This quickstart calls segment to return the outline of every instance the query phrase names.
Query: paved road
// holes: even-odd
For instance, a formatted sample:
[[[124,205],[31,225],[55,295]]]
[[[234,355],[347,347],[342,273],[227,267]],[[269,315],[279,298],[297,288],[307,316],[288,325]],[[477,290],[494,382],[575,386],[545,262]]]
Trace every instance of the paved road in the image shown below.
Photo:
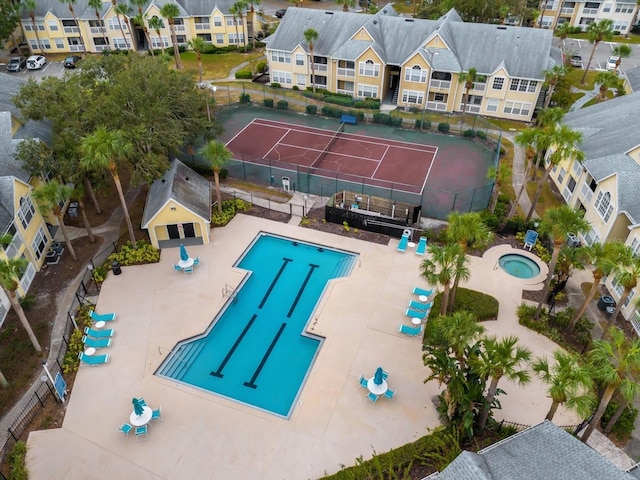
[[[553,38],[553,45],[562,48],[565,53],[569,55],[578,54],[582,56],[585,68],[594,45],[585,40],[571,39],[566,39],[562,45],[559,38]],[[589,70],[604,70],[607,58],[612,54],[612,50],[618,45],[617,43],[601,42],[596,51],[591,65]],[[640,66],[640,45],[629,45],[632,50],[631,56],[627,58],[623,58],[619,69],[623,72],[628,69],[635,67]]]

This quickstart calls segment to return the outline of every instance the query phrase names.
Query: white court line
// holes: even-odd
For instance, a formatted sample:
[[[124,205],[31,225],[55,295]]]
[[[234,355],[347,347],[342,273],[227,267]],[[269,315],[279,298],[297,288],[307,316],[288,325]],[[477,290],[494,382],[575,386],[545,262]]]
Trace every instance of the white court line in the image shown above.
[[[387,147],[387,148],[383,154],[383,155],[375,169],[373,173],[372,174],[371,178],[374,178],[376,174],[386,155],[388,153],[389,147]]]

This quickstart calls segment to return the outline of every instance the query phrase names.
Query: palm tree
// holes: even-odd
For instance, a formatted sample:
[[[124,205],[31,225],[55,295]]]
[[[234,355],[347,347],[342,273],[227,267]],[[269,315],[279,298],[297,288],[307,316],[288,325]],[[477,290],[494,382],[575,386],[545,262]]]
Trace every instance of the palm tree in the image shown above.
[[[593,47],[587,65],[584,70],[584,73],[581,80],[581,83],[585,83],[586,76],[594,55],[599,43],[604,40],[609,41],[613,38],[613,21],[610,19],[603,19],[597,22],[593,22],[589,24],[586,30],[588,36],[589,42],[593,44]]]
[[[471,67],[468,72],[461,72],[458,77],[458,81],[461,83],[464,83],[465,93],[463,105],[462,120],[462,124],[463,126],[467,110],[467,105],[469,97],[470,91],[474,86],[474,82],[482,82],[486,80],[486,77],[478,74],[476,68]]]
[[[102,8],[102,4],[103,4],[102,0],[88,0],[89,7],[94,9],[94,12],[102,33],[105,44],[108,48],[109,44],[109,41],[104,23],[101,17],[100,11]]]
[[[350,8],[354,8],[355,6],[355,0],[335,0],[335,3],[342,5],[343,12],[348,12]]]
[[[549,236],[553,244],[553,250],[549,266],[549,271],[544,286],[541,299],[539,303],[533,319],[539,319],[543,304],[548,294],[561,248],[565,244],[568,233],[585,233],[590,230],[590,225],[588,221],[584,219],[584,211],[580,210],[574,210],[570,205],[561,205],[561,206],[547,210],[542,217],[539,229],[540,234]]]
[[[86,230],[88,238],[91,243],[95,243],[95,238],[90,222],[86,213],[86,210],[84,202],[85,192],[85,187],[80,183],[75,185],[73,192],[73,197],[78,199],[79,208],[82,220]]]
[[[440,314],[445,315],[447,310],[452,281],[458,276],[462,279],[468,278],[469,274],[469,270],[467,265],[468,260],[459,243],[454,243],[442,246],[430,244],[428,248],[430,255],[420,264],[421,272],[421,276],[426,279],[429,284],[443,287],[443,298],[441,304]]]
[[[604,390],[597,409],[585,431],[581,436],[581,440],[586,443],[592,432],[600,422],[603,415],[614,394],[618,391],[626,398],[633,398],[640,390],[640,385],[634,380],[634,375],[640,368],[640,339],[628,340],[622,330],[614,327],[609,330],[609,340],[594,340],[592,349],[588,353],[589,363],[594,377]]]
[[[492,214],[496,212],[495,211],[501,187],[507,181],[511,174],[511,169],[503,164],[499,164],[498,168],[492,166],[488,169],[487,178],[493,181],[493,187],[491,192],[491,196],[489,206],[489,210]]]
[[[561,43],[564,44],[565,39],[568,37],[571,26],[569,22],[564,22],[556,28],[554,32],[556,36],[560,39]]]
[[[313,93],[315,93],[315,82],[314,59],[314,43],[318,40],[319,36],[318,32],[312,28],[308,28],[303,32],[304,38],[307,43],[310,53],[311,74],[312,88]]]
[[[246,0],[246,4],[250,7],[251,21],[251,26],[252,46],[254,51],[256,47],[255,40],[256,33],[255,31],[256,19],[256,11],[254,7],[261,4],[261,0]]]
[[[619,89],[621,83],[623,83],[616,73],[612,71],[599,71],[595,78],[595,83],[599,85],[599,101],[605,101],[607,93],[610,89]]]
[[[631,47],[626,44],[618,44],[612,51],[613,55],[618,57],[615,68],[613,71],[617,73],[622,60],[622,58],[627,58],[631,55],[632,51]]]
[[[164,28],[164,22],[158,17],[154,15],[153,17],[148,20],[149,26],[150,28],[154,29],[159,39],[161,47],[163,57],[165,53],[164,42],[161,35],[161,29]],[[194,37],[195,39],[200,37]]]
[[[137,248],[135,236],[128,209],[122,188],[118,171],[118,164],[128,158],[133,152],[133,146],[129,142],[125,140],[124,134],[121,130],[109,131],[103,127],[98,127],[93,133],[83,138],[80,146],[83,157],[80,162],[81,167],[85,170],[90,171],[101,171],[108,170],[114,181],[118,193],[133,247]]]
[[[514,201],[512,203],[507,218],[508,220],[516,214],[520,199],[526,187],[530,171],[533,165],[533,159],[536,149],[535,144],[539,141],[540,129],[538,128],[530,128],[518,133],[515,137],[515,143],[521,146],[525,147],[525,168],[522,183]]]
[[[73,5],[75,4],[77,0],[58,0],[62,3],[68,5],[68,8],[72,15],[75,24],[78,29],[78,33],[82,49],[82,53],[86,53],[86,50],[82,33]]]
[[[585,156],[583,152],[576,149],[576,145],[582,141],[582,133],[565,125],[558,127],[549,132],[549,136],[548,143],[549,147],[552,151],[548,158],[549,164],[545,170],[543,175],[537,183],[537,187],[534,196],[532,200],[530,209],[525,220],[528,222],[534,213],[536,204],[540,196],[543,187],[553,167],[565,160],[572,158],[576,161],[582,162]]]
[[[543,72],[545,76],[545,83],[548,88],[544,102],[543,109],[541,113],[545,111],[549,106],[554,92],[557,85],[562,79],[566,74],[566,70],[564,66],[560,65],[556,65],[550,69]]]
[[[248,5],[244,0],[237,0],[229,9],[229,13],[231,13],[234,19],[235,26],[236,30],[236,39],[239,44],[239,38],[240,40],[238,29],[238,23],[242,24],[243,34],[243,42],[245,54],[247,50],[246,45],[246,38],[244,34],[244,23],[243,14],[246,10]]]
[[[155,56],[151,43],[150,35],[146,23],[146,17],[144,14],[142,7],[149,2],[146,0],[129,0],[132,4],[138,7],[137,9],[138,13],[135,17],[135,21],[142,29],[146,40],[148,45],[148,49],[151,50],[152,56]]]
[[[481,410],[478,420],[478,426],[482,429],[485,425],[496,396],[499,380],[504,377],[523,386],[531,380],[528,370],[519,368],[528,363],[531,357],[531,352],[526,348],[517,345],[518,339],[514,336],[505,337],[499,340],[494,336],[483,339],[483,346],[474,366],[482,378],[487,380],[491,378],[485,397],[485,407]]]
[[[547,394],[553,400],[545,419],[551,421],[560,405],[565,405],[572,410],[576,411],[582,417],[588,417],[592,410],[594,399],[590,392],[593,382],[589,369],[580,363],[580,357],[573,353],[568,353],[557,349],[553,354],[555,363],[551,366],[546,358],[539,358],[532,365],[532,369],[548,386]]]
[[[214,177],[218,213],[222,214],[222,205],[220,191],[220,182],[219,175],[222,168],[233,156],[232,152],[221,142],[214,140],[210,141],[201,148],[199,152],[202,157],[208,161],[213,171]]]
[[[125,23],[129,26],[128,17],[132,9],[127,4],[123,3],[119,3],[118,4],[116,0],[112,0],[112,4],[114,8],[119,27],[125,43],[125,49],[129,50],[127,39],[124,30],[122,26],[122,21],[119,19],[121,14]],[[131,49],[133,49],[133,44],[131,41]]]
[[[25,329],[30,340],[34,348],[38,354],[42,354],[42,349],[26,317],[17,295],[17,289],[19,285],[19,281],[29,261],[22,257],[17,257],[12,259],[0,259],[0,285],[3,289],[19,319]]]
[[[64,220],[64,211],[60,204],[65,205],[70,198],[73,190],[70,186],[63,185],[55,181],[51,181],[43,184],[34,189],[32,193],[34,199],[38,205],[42,215],[50,212],[56,217],[67,248],[73,260],[77,260],[76,254],[68,234]]]
[[[202,59],[202,54],[206,47],[207,43],[205,40],[200,37],[194,37],[188,41],[188,45],[193,49],[196,54],[199,70],[199,83],[202,83],[203,72]]]
[[[594,266],[592,273],[593,277],[593,281],[590,289],[581,305],[574,314],[566,329],[569,333],[573,331],[579,319],[584,313],[588,305],[592,300],[598,290],[602,278],[610,274],[614,267],[619,263],[617,259],[624,251],[624,244],[617,242],[608,242],[604,244],[596,242],[589,246],[582,247],[583,254],[586,258],[588,262]]]
[[[441,316],[427,323],[428,324],[435,321],[441,324],[441,330],[446,346],[451,349],[459,364],[460,369],[466,368],[465,349],[479,338],[484,333],[485,329],[477,320],[473,313],[466,311],[460,311],[447,315]],[[425,333],[425,341],[428,341]]]
[[[163,17],[166,18],[169,24],[171,34],[175,60],[177,69],[182,69],[182,66],[177,38],[175,30],[175,18],[179,16],[180,12],[178,6],[174,3],[166,3],[161,7],[160,12]]]
[[[35,11],[37,7],[35,0],[22,0],[19,5],[21,9],[28,11],[30,19],[31,19],[32,27],[35,33],[37,41],[37,45],[40,52],[44,54],[44,50],[40,39],[36,22],[35,17]]]
[[[607,268],[610,268],[611,274],[614,275],[616,281],[623,287],[623,291],[617,303],[614,311],[608,321],[608,326],[612,326],[625,303],[626,304],[632,290],[637,286],[640,275],[640,256],[636,256],[630,246],[625,245],[619,256],[605,261]]]

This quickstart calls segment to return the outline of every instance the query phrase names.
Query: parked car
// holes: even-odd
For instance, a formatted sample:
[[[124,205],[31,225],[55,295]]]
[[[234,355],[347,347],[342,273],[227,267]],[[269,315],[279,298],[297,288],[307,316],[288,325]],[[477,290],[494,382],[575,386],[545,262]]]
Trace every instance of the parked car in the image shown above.
[[[77,63],[81,60],[81,56],[74,55],[66,57],[63,63],[64,68],[68,68],[71,69],[75,68]]]
[[[283,18],[283,17],[286,13],[286,9],[280,9],[275,12],[275,16],[278,18]]]
[[[27,60],[27,69],[32,70],[41,69],[46,63],[46,59],[44,56],[40,55],[36,55],[29,57]]]
[[[23,57],[12,57],[7,65],[7,70],[11,72],[20,72],[24,67],[25,69],[26,65],[27,60]]]
[[[573,55],[570,60],[571,66],[575,67],[582,68],[583,64],[583,61],[581,56],[579,55]]]
[[[607,61],[606,64],[605,69],[609,71],[612,71],[616,69],[616,65],[620,57],[616,56],[610,56]]]

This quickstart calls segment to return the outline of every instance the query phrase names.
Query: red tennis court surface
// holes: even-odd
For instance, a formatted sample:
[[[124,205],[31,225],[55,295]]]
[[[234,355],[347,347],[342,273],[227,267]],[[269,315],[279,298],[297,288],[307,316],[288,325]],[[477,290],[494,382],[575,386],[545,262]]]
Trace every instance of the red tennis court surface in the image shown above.
[[[339,133],[337,137],[334,131],[256,118],[227,143],[227,147],[234,153],[235,158],[262,163],[266,160],[302,166],[311,170],[320,169],[350,175],[371,179],[371,183],[388,182],[393,184],[395,189],[416,193],[421,193],[427,180],[437,152],[437,147],[413,143],[395,141],[348,133]]]

